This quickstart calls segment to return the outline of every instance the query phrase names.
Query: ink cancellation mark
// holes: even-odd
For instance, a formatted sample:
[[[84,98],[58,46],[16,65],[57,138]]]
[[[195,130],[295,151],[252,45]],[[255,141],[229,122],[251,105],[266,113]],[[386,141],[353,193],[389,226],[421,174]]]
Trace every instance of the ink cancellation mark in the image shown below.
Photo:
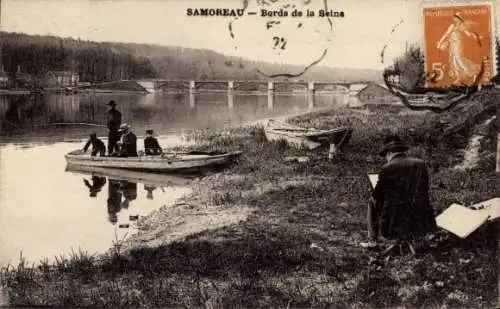
[[[298,58],[302,63],[304,69],[299,69],[294,72],[263,72],[256,68],[255,72],[271,77],[280,77],[287,78],[298,77],[304,73],[311,67],[321,62],[327,53],[334,28],[332,18],[337,17],[344,17],[345,13],[341,10],[329,8],[327,0],[321,1],[287,0],[263,1],[255,0],[253,1],[243,1],[243,13],[239,16],[235,16],[228,26],[230,36],[234,43],[234,50],[240,50],[244,57],[250,52],[253,57],[284,64],[292,58],[296,64]],[[252,29],[251,33],[246,29]]]

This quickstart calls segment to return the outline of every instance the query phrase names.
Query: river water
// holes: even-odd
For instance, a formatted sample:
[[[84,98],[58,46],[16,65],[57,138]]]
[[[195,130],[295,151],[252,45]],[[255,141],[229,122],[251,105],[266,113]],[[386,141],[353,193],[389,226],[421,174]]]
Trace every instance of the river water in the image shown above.
[[[116,100],[124,122],[129,123],[138,137],[143,136],[146,129],[154,129],[162,146],[167,147],[187,144],[181,134],[197,129],[219,129],[231,125],[237,125],[269,117],[281,116],[332,107],[351,102],[355,99],[346,95],[317,95],[312,102],[305,94],[289,95],[278,95],[270,102],[267,95],[237,94],[229,99],[226,93],[205,93],[197,95],[194,107],[187,95],[87,94],[68,95],[54,94],[34,97],[10,95],[0,96],[1,145],[0,150],[0,265],[17,264],[21,254],[29,262],[37,262],[43,259],[53,260],[55,256],[81,250],[91,253],[105,252],[114,243],[135,232],[136,217],[146,215],[164,205],[172,205],[177,199],[190,192],[189,179],[171,176],[152,176],[120,171],[91,174],[83,170],[66,170],[65,154],[72,150],[82,147],[89,133],[96,132],[103,137],[107,134],[105,128],[88,125],[52,125],[56,123],[84,123],[105,125],[108,100]]]

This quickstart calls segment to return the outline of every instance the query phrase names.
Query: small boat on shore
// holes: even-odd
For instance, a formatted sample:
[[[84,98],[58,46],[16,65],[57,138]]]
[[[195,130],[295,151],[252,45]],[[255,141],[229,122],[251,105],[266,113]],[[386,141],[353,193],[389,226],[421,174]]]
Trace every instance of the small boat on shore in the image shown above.
[[[323,130],[312,128],[305,128],[273,120],[269,120],[264,128],[267,140],[271,141],[284,140],[291,144],[292,146],[300,148],[314,149],[324,145],[335,145],[335,147],[339,148],[348,143],[352,134],[352,129],[348,127],[340,127],[328,130]]]
[[[184,175],[183,176],[177,175],[170,175],[144,172],[129,170],[89,166],[83,166],[68,164],[65,170],[67,172],[91,176],[106,177],[114,180],[123,181],[127,181],[135,183],[141,183],[147,185],[159,187],[166,186],[184,186],[190,183],[195,178]]]
[[[81,150],[76,150],[64,155],[68,165],[86,166],[108,168],[132,170],[154,173],[185,172],[198,171],[202,171],[206,169],[223,166],[231,163],[240,156],[242,152],[238,151],[226,153],[204,152],[165,153],[159,156],[149,156],[143,155],[136,157],[102,157],[96,156],[92,157],[89,153],[85,153]]]

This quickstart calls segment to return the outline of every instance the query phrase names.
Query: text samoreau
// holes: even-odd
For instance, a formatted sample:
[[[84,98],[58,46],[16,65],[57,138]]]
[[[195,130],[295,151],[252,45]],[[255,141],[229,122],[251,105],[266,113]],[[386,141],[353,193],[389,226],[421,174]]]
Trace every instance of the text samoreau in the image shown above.
[[[198,8],[194,9],[189,7],[186,11],[187,16],[220,16],[239,17],[243,16],[244,12],[244,9],[236,9],[220,8],[216,9],[212,8]]]

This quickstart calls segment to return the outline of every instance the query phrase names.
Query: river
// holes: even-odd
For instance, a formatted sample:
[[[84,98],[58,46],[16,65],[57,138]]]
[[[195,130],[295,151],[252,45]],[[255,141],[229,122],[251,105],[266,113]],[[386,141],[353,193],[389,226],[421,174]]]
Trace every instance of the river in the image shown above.
[[[17,264],[21,255],[29,262],[37,262],[43,259],[54,260],[55,256],[81,250],[92,254],[106,251],[116,242],[135,232],[135,224],[137,216],[144,216],[164,205],[173,205],[178,198],[190,192],[189,179],[170,176],[146,177],[132,173],[105,173],[92,176],[84,171],[66,170],[65,153],[82,147],[89,133],[94,132],[105,138],[106,129],[92,124],[105,125],[108,100],[115,100],[122,115],[123,121],[131,125],[134,132],[140,137],[145,135],[145,130],[151,128],[160,136],[159,141],[163,148],[189,143],[182,138],[183,133],[198,129],[219,129],[233,125],[238,125],[269,117],[283,116],[337,106],[357,100],[346,95],[316,95],[313,102],[305,94],[285,95],[276,95],[270,103],[267,95],[236,94],[231,99],[224,93],[204,93],[196,95],[196,104],[192,104],[187,95],[179,94],[166,95],[118,94],[78,94],[74,95],[54,94],[39,96],[0,96],[1,145],[0,156],[0,265]],[[70,125],[66,123],[80,123],[80,125]]]

